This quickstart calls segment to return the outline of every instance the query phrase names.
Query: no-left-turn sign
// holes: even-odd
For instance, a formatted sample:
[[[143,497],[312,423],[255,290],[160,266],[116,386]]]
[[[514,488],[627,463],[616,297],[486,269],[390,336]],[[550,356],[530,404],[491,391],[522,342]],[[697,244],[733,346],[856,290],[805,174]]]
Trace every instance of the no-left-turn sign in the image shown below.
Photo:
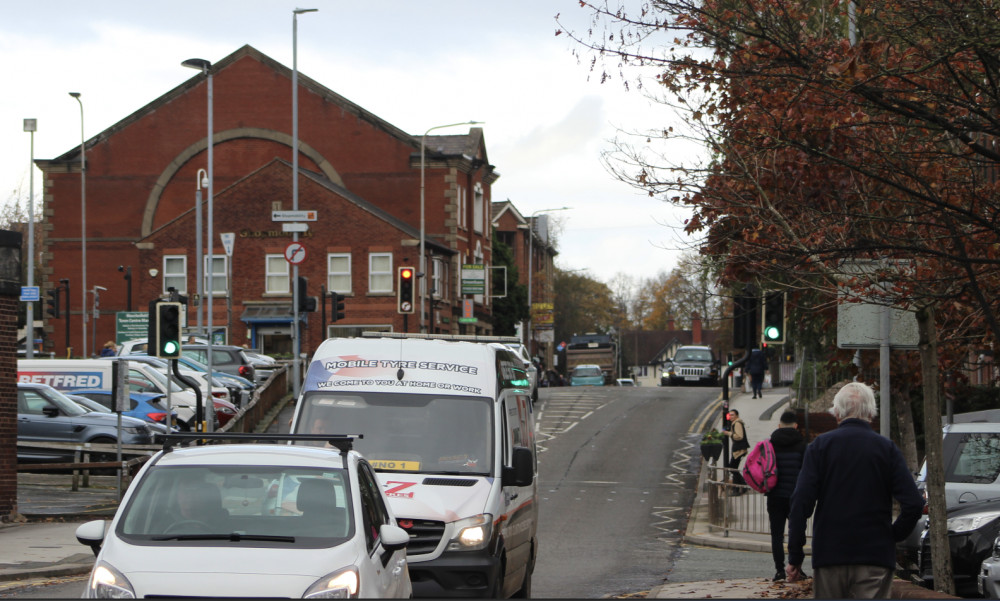
[[[291,264],[296,265],[302,263],[306,256],[306,250],[302,243],[298,242],[292,242],[285,248],[284,255],[285,259]]]

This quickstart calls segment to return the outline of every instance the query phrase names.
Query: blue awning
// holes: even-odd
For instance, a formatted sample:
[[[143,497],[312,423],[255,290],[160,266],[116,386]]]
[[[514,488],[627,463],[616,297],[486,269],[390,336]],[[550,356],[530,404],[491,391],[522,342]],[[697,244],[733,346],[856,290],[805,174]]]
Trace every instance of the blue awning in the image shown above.
[[[239,320],[249,324],[274,323],[290,323],[294,320],[294,316],[291,304],[272,305],[253,305],[246,307]],[[305,321],[305,313],[300,313],[299,317],[301,321]]]

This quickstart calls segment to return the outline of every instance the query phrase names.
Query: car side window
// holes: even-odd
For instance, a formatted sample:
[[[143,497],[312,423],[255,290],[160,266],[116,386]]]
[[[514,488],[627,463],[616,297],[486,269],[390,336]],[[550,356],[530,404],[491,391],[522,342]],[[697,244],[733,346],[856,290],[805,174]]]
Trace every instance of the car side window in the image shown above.
[[[48,399],[33,391],[18,391],[18,411],[22,413],[37,415],[43,415],[42,409],[46,406],[53,404]]]
[[[387,522],[387,516],[384,512],[384,505],[380,507],[381,496],[379,494],[376,481],[370,472],[363,468],[367,467],[361,464],[358,471],[359,479],[359,489],[361,500],[362,519],[368,553],[374,552],[377,544],[380,526]]]

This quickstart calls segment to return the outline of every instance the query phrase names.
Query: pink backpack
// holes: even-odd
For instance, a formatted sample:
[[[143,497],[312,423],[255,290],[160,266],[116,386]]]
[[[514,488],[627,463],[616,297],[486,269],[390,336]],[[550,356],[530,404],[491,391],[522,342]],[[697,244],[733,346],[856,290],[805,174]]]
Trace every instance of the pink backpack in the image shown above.
[[[772,490],[777,485],[777,472],[775,451],[770,440],[764,440],[757,443],[748,454],[742,472],[746,484],[757,492],[766,493]]]

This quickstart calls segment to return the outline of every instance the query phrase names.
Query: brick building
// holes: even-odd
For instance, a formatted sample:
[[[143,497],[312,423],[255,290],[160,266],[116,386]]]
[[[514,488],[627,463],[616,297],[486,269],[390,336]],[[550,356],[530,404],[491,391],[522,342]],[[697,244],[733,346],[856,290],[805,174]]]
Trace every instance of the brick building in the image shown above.
[[[309,352],[327,335],[354,335],[365,329],[492,334],[489,294],[474,297],[475,323],[458,323],[462,312],[461,265],[491,262],[491,185],[499,175],[488,161],[482,128],[457,135],[428,136],[421,165],[421,135],[409,135],[300,73],[298,77],[299,210],[316,210],[318,216],[299,237],[307,252],[298,274],[308,279],[308,296],[319,296],[321,287],[345,294],[346,317],[321,332],[320,313],[300,313],[303,352]],[[170,287],[189,297],[187,326],[195,327],[197,278],[196,194],[199,170],[207,168],[207,76],[199,74],[86,141],[86,240],[81,242],[81,159],[78,147],[54,159],[35,161],[44,174],[44,227],[40,237],[43,296],[65,278],[70,280],[69,344],[75,356],[88,355],[115,336],[116,316],[132,295],[134,311],[144,311],[149,301],[165,295]],[[291,269],[283,254],[293,236],[270,218],[273,210],[292,210],[292,71],[247,45],[211,66],[213,117],[213,263],[204,258],[204,273],[212,268],[214,305],[204,322],[227,341],[278,353],[290,352],[293,315]],[[425,172],[425,313],[401,316],[396,309],[396,274],[399,266],[419,267],[421,171]],[[65,315],[46,322],[47,349],[65,355]],[[99,318],[83,329],[83,313],[93,311],[94,286],[101,286]],[[86,244],[88,294],[80,294],[82,245]],[[218,234],[235,233],[232,257],[226,255]],[[123,278],[118,266],[131,267],[132,280]]]

